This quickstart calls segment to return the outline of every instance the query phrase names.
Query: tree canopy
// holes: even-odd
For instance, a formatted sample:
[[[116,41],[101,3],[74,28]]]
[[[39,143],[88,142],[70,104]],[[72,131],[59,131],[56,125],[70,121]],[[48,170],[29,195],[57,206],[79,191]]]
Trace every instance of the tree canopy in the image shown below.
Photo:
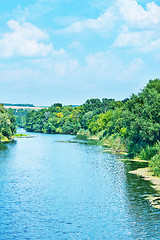
[[[16,119],[12,112],[11,113],[8,109],[8,111],[5,109],[4,108],[2,104],[0,104],[0,141],[8,139],[16,133]]]

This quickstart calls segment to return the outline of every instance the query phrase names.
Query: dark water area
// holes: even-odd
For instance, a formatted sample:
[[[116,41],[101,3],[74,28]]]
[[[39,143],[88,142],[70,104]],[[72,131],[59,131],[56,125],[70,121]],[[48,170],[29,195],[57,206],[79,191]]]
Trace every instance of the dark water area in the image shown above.
[[[68,135],[54,135],[31,133],[35,137],[31,138],[21,138],[12,143],[6,144],[0,144],[0,240],[24,240],[73,239],[99,239],[160,239],[160,210],[153,208],[145,198],[149,194],[156,194],[152,187],[150,182],[128,172],[139,167],[145,167],[145,163],[140,163],[121,161],[121,156],[109,153],[105,153],[103,147],[95,142]]]

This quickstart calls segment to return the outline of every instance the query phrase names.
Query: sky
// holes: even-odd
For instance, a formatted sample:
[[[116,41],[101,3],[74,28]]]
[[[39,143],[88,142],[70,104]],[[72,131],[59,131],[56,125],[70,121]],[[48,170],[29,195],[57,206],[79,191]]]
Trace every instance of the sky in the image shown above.
[[[160,1],[137,0],[28,0],[17,0],[11,1],[9,0],[1,1],[0,14],[0,102],[7,103],[31,103],[37,106],[49,106],[57,102],[67,105],[83,104],[87,99],[94,98],[112,98],[119,100],[130,97],[132,93],[138,93],[147,83],[151,79],[160,78]]]

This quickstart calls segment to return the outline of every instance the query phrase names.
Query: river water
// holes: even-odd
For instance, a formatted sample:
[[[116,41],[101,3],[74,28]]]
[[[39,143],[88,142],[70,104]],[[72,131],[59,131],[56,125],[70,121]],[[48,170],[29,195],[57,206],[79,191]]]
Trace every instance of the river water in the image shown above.
[[[156,194],[152,188],[150,182],[146,181],[135,175],[128,173],[131,170],[138,168],[137,162],[125,162],[120,160],[120,156],[108,153],[104,153],[104,148],[93,141],[88,141],[74,136],[66,135],[52,135],[33,133],[34,138],[21,138],[12,143],[0,145],[0,239],[3,240],[31,240],[40,240],[86,239],[93,240],[110,239],[114,240],[129,239],[160,239],[160,211],[150,206],[150,203],[144,198],[149,194]],[[138,165],[143,166],[144,162]]]

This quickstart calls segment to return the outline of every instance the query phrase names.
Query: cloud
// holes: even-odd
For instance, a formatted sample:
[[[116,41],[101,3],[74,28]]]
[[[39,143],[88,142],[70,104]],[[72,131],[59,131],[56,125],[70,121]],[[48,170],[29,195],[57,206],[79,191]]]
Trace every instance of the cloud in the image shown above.
[[[155,31],[133,31],[133,32],[128,30],[128,28],[125,28],[119,35],[115,40],[113,46],[116,47],[133,47],[139,49],[140,51],[147,52],[158,49],[160,49],[160,34]]]
[[[66,98],[64,101],[66,104],[67,98],[71,98],[73,102],[77,98],[78,103],[83,97],[84,99],[95,97],[110,97],[123,98],[125,89],[127,89],[127,94],[132,91],[132,86],[139,84],[139,75],[144,72],[144,62],[139,58],[135,58],[125,63],[121,58],[109,51],[99,52],[93,54],[88,54],[83,62],[81,63],[76,59],[67,57],[53,58],[53,57],[30,59],[26,59],[25,65],[23,61],[17,64],[13,63],[8,67],[8,65],[1,67],[0,71],[1,79],[0,78],[1,86],[1,92],[3,88],[8,93],[8,86],[12,86],[11,89],[17,91],[16,89],[20,89],[21,93],[25,94],[26,89],[30,92],[34,90],[38,96],[39,101],[45,101],[50,98],[51,103],[53,103],[53,96],[62,101],[62,96]],[[44,93],[47,90],[43,100],[40,96],[40,92]]]
[[[91,30],[98,33],[102,33],[106,32],[110,29],[113,29],[115,21],[119,26],[119,24],[124,25],[124,22],[126,25],[130,25],[133,27],[140,27],[142,28],[151,26],[150,27],[152,28],[160,24],[160,7],[154,2],[153,2],[146,4],[146,9],[145,9],[139,4],[138,4],[136,0],[117,0],[102,14],[95,19],[84,19],[80,21],[77,21],[71,24],[67,27],[63,29],[58,30],[57,32],[60,33],[82,33],[82,32],[87,30]]]
[[[85,19],[81,21],[77,21],[66,28],[65,29],[61,29],[56,32],[61,33],[80,33],[86,30],[91,30],[102,33],[107,31],[107,30],[111,28],[111,26],[114,22],[116,19],[116,18],[112,9],[109,8],[106,12],[95,19]]]
[[[105,84],[110,81],[117,82],[122,82],[135,81],[135,77],[144,67],[143,61],[139,58],[135,58],[129,62],[125,63],[115,54],[110,51],[106,51],[104,52],[98,52],[94,54],[88,54],[85,59],[85,62],[81,63],[76,58],[64,57],[56,58],[49,57],[51,58],[35,59],[29,61],[29,67],[35,71],[37,76],[41,79],[41,76],[45,75],[45,80],[46,78],[45,84],[49,84],[54,85],[55,82],[58,81],[62,82],[64,84],[68,83],[70,87],[73,83],[82,86],[88,84],[94,84],[98,87],[98,84]],[[15,69],[19,69],[19,67],[14,67]]]
[[[118,56],[108,51],[105,52],[99,52],[95,54],[89,54],[86,58],[86,62],[87,64],[85,68],[86,68],[86,72],[90,72],[91,75],[96,76],[96,81],[97,79],[100,81],[106,79],[106,81],[111,81],[109,80],[116,81],[130,81],[134,80],[134,76],[144,67],[144,63],[143,62],[140,58],[136,58],[126,64],[122,62],[122,61]]]
[[[146,4],[146,8],[144,8],[134,0],[117,0],[116,4],[119,10],[120,16],[122,18],[121,22],[121,26],[119,34],[114,41],[113,46],[114,47],[123,47],[123,48],[127,47],[136,49],[138,51],[143,52],[147,52],[151,51],[158,50],[160,49],[160,34],[159,30],[160,24],[160,7],[154,2],[153,2]]]
[[[143,52],[147,52],[155,50],[160,48],[160,44],[159,42],[160,38],[160,34],[159,30],[160,26],[160,7],[154,2],[147,3],[144,9],[136,0],[116,0],[105,12],[98,17],[94,19],[84,19],[80,21],[76,21],[65,28],[55,31],[62,34],[71,34],[75,33],[82,34],[86,33],[86,31],[91,31],[94,33],[102,35],[104,37],[108,37],[112,38],[113,43],[108,47],[106,41],[106,47],[133,48],[139,51]]]
[[[123,16],[124,20],[130,22],[130,23],[139,24],[139,26],[147,26],[153,24],[159,24],[160,22],[160,8],[155,2],[151,2],[147,4],[146,5],[146,10],[139,4],[134,0],[117,0],[117,6],[119,7],[119,11],[122,16]]]
[[[32,39],[37,40],[41,40],[48,39],[49,37],[46,33],[38,28],[32,24],[27,22],[24,22],[21,26],[19,22],[12,20],[11,20],[7,23],[8,25],[11,30],[12,31],[20,35],[29,40]]]
[[[54,74],[59,77],[63,77],[70,76],[70,79],[72,74],[72,77],[75,73],[75,72],[79,71],[80,66],[77,60],[75,59],[69,59],[71,60],[64,61],[60,61],[60,62],[55,64],[54,67]]]
[[[43,31],[32,24],[27,22],[21,24],[17,21],[11,20],[7,23],[10,30],[10,32],[5,33],[1,39],[0,40],[0,52],[1,56],[6,57],[20,56],[29,57],[44,57],[50,54],[58,54],[58,52],[54,50],[52,43],[48,44],[45,43],[49,38],[48,34],[47,34]],[[60,53],[64,52],[61,49]]]

